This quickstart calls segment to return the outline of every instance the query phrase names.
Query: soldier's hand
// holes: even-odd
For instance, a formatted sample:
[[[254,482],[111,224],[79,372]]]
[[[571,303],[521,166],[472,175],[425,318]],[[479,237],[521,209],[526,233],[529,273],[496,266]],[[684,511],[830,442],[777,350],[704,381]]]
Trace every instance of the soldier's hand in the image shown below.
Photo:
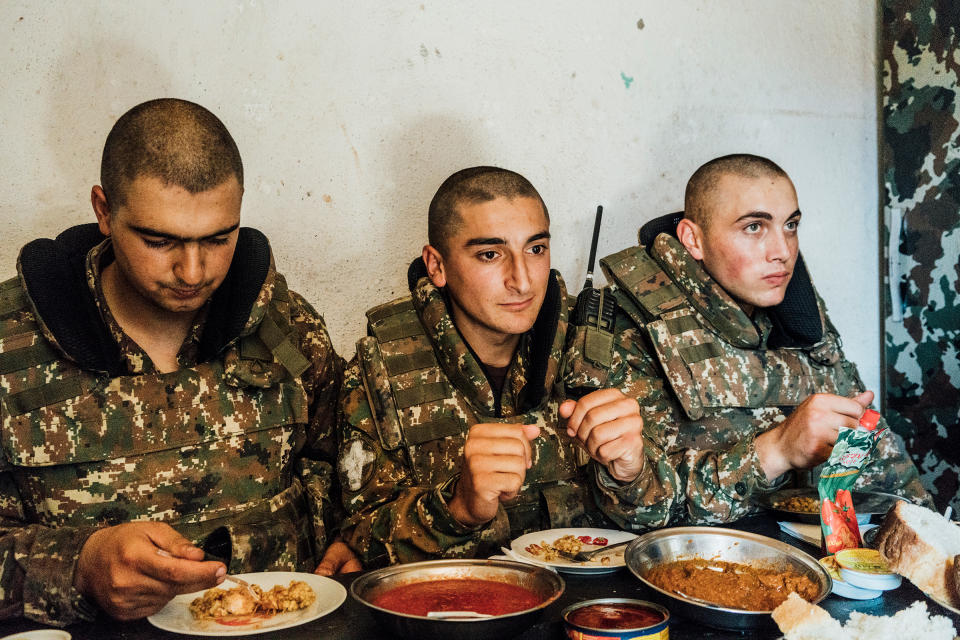
[[[340,573],[347,573],[362,570],[362,566],[359,560],[352,550],[346,543],[339,539],[332,542],[327,548],[322,559],[314,571],[315,574],[323,576],[329,576]]]
[[[477,526],[488,522],[495,517],[500,502],[511,499],[517,495],[523,483],[526,471],[532,464],[532,450],[530,442],[539,435],[539,427],[535,425],[480,423],[472,426],[468,433],[460,469],[460,478],[455,488],[453,497],[448,505],[452,515],[460,523],[469,526]]]
[[[90,536],[81,549],[74,578],[74,585],[80,593],[91,599],[112,617],[123,620],[143,618],[157,612],[174,596],[212,587],[223,581],[227,569],[222,562],[203,561],[203,552],[167,524],[155,522],[131,522],[98,530]]]
[[[567,433],[578,440],[593,459],[605,466],[612,477],[621,482],[627,483],[633,481],[644,468],[643,447],[643,423],[636,400],[625,395],[617,389],[604,389],[589,393],[578,400],[567,400],[559,406],[560,417],[567,418]]]
[[[769,482],[791,469],[807,469],[823,462],[828,458],[837,439],[840,427],[856,428],[859,419],[874,397],[873,391],[866,391],[852,398],[848,398],[831,394],[815,394],[807,397],[783,423],[757,437],[755,443],[758,459]]]

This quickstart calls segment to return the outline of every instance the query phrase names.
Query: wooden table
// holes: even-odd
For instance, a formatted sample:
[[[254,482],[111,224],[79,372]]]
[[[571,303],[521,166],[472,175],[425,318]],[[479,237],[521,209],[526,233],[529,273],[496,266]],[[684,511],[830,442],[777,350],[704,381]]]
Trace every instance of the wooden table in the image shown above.
[[[601,597],[623,597],[649,599],[648,591],[628,570],[597,576],[578,576],[564,575],[566,590],[559,600],[546,609],[540,622],[520,636],[517,640],[561,640],[565,637],[560,614],[565,607],[576,602]],[[324,638],[339,640],[377,640],[395,638],[378,627],[366,609],[348,596],[346,602],[336,611],[322,618],[300,626],[275,632],[240,637],[262,640],[317,640]],[[960,630],[960,618],[928,599],[905,579],[902,586],[874,600],[857,601],[831,595],[820,604],[836,618],[844,621],[853,610],[874,615],[889,615],[904,608],[916,600],[925,600],[931,613],[949,616],[956,628]],[[123,623],[103,617],[94,622],[77,624],[67,628],[74,640],[103,640],[112,638],[136,640],[164,640],[187,637],[156,629],[145,620]],[[740,633],[718,630],[675,616],[670,626],[670,639],[777,638],[781,634],[768,630]],[[729,527],[761,534],[787,542],[817,557],[819,550],[781,532],[773,519],[766,516],[753,516],[734,523]],[[0,638],[12,633],[43,627],[36,623],[19,619],[0,623]],[[347,587],[358,574],[349,574],[336,579]]]

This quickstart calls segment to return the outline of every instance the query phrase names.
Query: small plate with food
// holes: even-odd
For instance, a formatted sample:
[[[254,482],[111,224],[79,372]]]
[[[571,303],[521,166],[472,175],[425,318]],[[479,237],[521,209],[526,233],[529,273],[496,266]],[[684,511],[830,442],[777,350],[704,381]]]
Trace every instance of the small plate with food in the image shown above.
[[[790,488],[764,494],[756,494],[751,498],[755,504],[769,511],[777,520],[810,524],[820,524],[820,503],[817,488]],[[884,514],[897,502],[904,499],[896,495],[869,491],[852,491],[853,504],[860,524],[868,523],[872,514]]]
[[[625,543],[637,538],[636,534],[618,530],[591,528],[558,528],[526,534],[517,538],[511,542],[510,550],[513,557],[519,560],[553,568],[560,572],[572,574],[593,574],[615,572],[626,565],[624,558],[625,545],[620,543]],[[572,559],[578,552],[599,551],[586,561],[576,561]],[[609,547],[609,552],[602,551]]]
[[[306,573],[290,572],[264,572],[235,575],[249,584],[249,588],[227,582],[208,590],[176,596],[162,610],[147,618],[149,622],[160,629],[188,635],[219,636],[231,636],[246,635],[278,630],[300,625],[335,611],[346,599],[346,589],[339,583],[329,578]]]

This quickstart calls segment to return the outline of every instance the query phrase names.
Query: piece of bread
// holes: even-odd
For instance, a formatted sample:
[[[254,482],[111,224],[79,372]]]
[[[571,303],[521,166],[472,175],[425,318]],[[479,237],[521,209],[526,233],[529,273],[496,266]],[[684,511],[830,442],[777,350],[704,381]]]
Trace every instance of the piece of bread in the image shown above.
[[[874,544],[894,571],[906,577],[924,592],[956,607],[960,605],[960,592],[958,588],[956,557],[960,552],[960,528],[939,514],[929,509],[901,501],[889,511],[874,540]]]
[[[917,601],[892,616],[873,616],[854,611],[850,613],[848,621],[843,625],[831,617],[829,613],[817,605],[811,604],[793,593],[771,613],[786,640],[900,640],[919,638],[926,640],[953,640],[957,634],[949,618],[942,616],[929,616],[925,602]]]
[[[843,628],[851,640],[905,639],[912,638],[927,640],[953,640],[956,635],[952,622],[946,616],[929,616],[926,602],[916,601],[908,607],[891,616],[874,616],[854,611],[850,613],[849,619]]]
[[[790,593],[787,599],[778,606],[771,614],[774,620],[785,635],[786,640],[824,640],[845,638],[840,623],[836,620],[824,609],[805,600],[795,593]]]

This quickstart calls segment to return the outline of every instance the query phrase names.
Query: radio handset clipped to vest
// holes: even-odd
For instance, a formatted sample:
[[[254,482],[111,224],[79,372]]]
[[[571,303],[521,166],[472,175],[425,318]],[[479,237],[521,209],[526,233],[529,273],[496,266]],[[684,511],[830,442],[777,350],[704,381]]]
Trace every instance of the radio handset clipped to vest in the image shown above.
[[[603,209],[602,205],[598,205],[596,215],[588,262],[587,274],[583,288],[578,295],[574,316],[574,322],[579,326],[585,326],[609,333],[612,332],[615,309],[615,303],[612,296],[605,295],[604,291],[593,286],[593,273],[595,262]]]
[[[593,275],[603,207],[598,205],[597,209],[585,283],[577,298],[577,302],[573,316],[574,323],[584,331],[583,342],[583,357],[605,371],[611,365],[613,348],[613,328],[616,305],[614,298],[607,289],[599,289],[593,286]]]

